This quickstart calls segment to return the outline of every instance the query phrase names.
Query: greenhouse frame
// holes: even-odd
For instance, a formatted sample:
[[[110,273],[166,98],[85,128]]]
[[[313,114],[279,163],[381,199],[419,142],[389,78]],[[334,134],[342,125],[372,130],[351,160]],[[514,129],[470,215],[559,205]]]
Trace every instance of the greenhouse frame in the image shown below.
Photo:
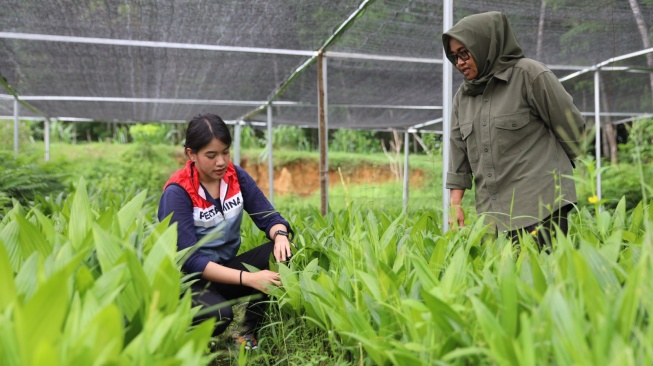
[[[639,0],[518,1],[435,0],[291,1],[257,0],[246,5],[237,0],[205,1],[86,1],[48,2],[28,0],[0,0],[3,10],[0,15],[0,118],[14,119],[14,149],[18,151],[17,127],[19,119],[44,119],[47,128],[50,121],[168,122],[181,123],[202,112],[216,112],[235,127],[235,154],[237,163],[240,126],[247,125],[268,128],[269,180],[273,181],[271,131],[274,126],[287,125],[316,128],[320,131],[320,178],[322,190],[322,213],[327,212],[328,162],[326,137],[328,129],[394,130],[404,133],[405,187],[408,179],[408,134],[427,131],[444,135],[443,166],[447,167],[450,102],[462,79],[445,58],[440,40],[442,33],[465,15],[494,10],[506,13],[527,56],[543,62],[559,77],[594,130],[597,170],[601,161],[601,125],[622,123],[653,116],[653,3]],[[449,191],[442,187],[446,231]],[[46,160],[49,153],[49,138],[46,132]],[[597,177],[599,200],[601,179]],[[270,183],[270,200],[274,189]],[[404,188],[404,204],[408,193]]]

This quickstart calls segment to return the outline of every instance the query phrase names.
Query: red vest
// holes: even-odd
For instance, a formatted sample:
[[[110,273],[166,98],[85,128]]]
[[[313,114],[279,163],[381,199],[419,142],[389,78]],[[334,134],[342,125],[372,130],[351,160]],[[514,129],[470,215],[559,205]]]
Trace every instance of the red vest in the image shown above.
[[[240,245],[240,229],[244,207],[243,197],[235,168],[231,162],[228,166],[226,172],[220,183],[220,203],[223,207],[217,207],[206,199],[204,188],[200,187],[199,173],[193,162],[189,160],[185,167],[175,172],[165,184],[164,189],[171,184],[179,185],[189,194],[193,207],[193,218],[198,241],[208,234],[220,225],[220,236],[202,245],[199,251],[217,263],[233,258],[236,254]]]

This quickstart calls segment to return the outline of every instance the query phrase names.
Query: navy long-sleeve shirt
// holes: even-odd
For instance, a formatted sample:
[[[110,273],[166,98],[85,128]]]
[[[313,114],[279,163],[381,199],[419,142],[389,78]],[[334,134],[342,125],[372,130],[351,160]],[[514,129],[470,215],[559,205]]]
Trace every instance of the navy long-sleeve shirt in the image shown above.
[[[158,212],[158,217],[160,221],[172,213],[171,223],[176,222],[178,235],[177,248],[181,250],[195,245],[199,240],[196,227],[194,223],[192,200],[189,195],[181,186],[172,184],[165,189],[160,201]],[[290,225],[275,209],[256,184],[252,177],[242,168],[234,165],[242,194],[244,209],[250,216],[257,227],[265,232],[268,238],[271,227],[277,224],[283,224],[292,233]],[[182,266],[182,270],[187,273],[203,272],[211,258],[204,249],[194,251]],[[223,207],[219,201],[209,195],[207,190],[201,186],[205,193],[206,199],[217,207]],[[240,230],[240,221],[231,224],[232,228],[225,228],[225,230]],[[238,237],[237,248],[240,244],[240,237]]]

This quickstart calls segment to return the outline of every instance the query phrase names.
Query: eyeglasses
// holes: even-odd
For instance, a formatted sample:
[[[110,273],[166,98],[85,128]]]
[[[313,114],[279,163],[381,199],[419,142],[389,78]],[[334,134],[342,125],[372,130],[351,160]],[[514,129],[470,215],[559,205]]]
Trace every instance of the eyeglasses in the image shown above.
[[[447,57],[453,64],[457,64],[459,58],[463,61],[467,61],[470,59],[471,55],[470,51],[465,49],[464,49],[456,53],[448,53]]]

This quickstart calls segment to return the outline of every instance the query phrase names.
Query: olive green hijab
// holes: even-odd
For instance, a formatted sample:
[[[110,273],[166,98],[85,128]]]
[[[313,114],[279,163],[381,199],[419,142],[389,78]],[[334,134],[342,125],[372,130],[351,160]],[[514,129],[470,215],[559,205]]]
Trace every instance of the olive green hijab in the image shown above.
[[[492,78],[494,74],[511,67],[519,61],[524,55],[510,24],[506,16],[499,12],[493,11],[469,16],[462,19],[447,32],[443,34],[442,39],[446,54],[452,53],[449,47],[449,39],[453,38],[459,41],[470,51],[478,69],[478,77],[473,80],[465,80],[462,86],[462,93],[472,96],[482,94],[488,81]]]

